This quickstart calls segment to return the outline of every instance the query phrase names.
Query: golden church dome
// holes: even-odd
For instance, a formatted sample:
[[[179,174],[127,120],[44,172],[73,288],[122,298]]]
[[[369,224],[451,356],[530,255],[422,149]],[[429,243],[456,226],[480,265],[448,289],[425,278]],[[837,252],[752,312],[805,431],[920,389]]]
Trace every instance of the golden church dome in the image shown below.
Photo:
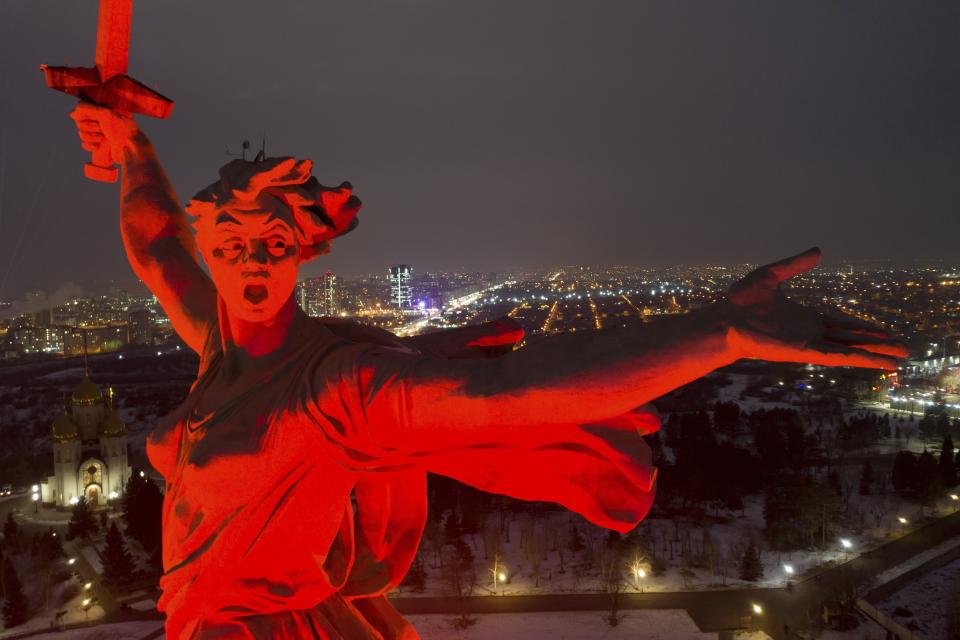
[[[53,439],[57,442],[65,442],[79,438],[77,426],[65,410],[53,421],[52,433]]]
[[[108,407],[103,421],[100,426],[101,436],[112,437],[126,435],[127,431],[126,426],[112,407]]]
[[[103,396],[98,386],[92,382],[85,373],[83,380],[74,390],[72,396],[72,402],[76,405],[92,405],[103,401]]]

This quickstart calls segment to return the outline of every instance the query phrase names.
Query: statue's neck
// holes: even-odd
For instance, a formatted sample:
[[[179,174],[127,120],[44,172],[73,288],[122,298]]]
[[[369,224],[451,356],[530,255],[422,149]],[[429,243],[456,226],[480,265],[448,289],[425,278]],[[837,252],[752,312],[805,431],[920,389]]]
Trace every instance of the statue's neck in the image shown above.
[[[261,322],[251,322],[237,317],[231,314],[221,298],[219,304],[222,345],[226,367],[238,376],[255,359],[265,358],[288,350],[290,339],[297,331],[306,319],[296,302],[292,294],[275,317]]]

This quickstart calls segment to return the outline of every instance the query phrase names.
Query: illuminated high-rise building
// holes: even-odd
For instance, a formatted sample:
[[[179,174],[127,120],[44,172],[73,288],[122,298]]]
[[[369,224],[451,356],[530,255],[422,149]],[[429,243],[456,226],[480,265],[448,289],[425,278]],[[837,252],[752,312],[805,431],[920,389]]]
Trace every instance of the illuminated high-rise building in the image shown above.
[[[323,276],[320,285],[319,299],[320,315],[327,316],[336,316],[339,312],[339,308],[337,292],[336,276],[332,271],[327,271]]]
[[[410,283],[412,278],[412,268],[408,265],[395,265],[390,267],[389,271],[390,287],[390,303],[400,309],[407,309],[411,307],[412,301],[412,296]]]
[[[130,344],[139,345],[148,345],[152,344],[152,327],[149,309],[139,308],[128,313],[128,340]]]

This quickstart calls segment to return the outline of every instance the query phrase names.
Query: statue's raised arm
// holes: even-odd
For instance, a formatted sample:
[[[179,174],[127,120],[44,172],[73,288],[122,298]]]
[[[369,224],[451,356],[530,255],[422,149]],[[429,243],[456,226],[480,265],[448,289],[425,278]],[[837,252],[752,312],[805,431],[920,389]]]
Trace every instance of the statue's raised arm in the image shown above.
[[[217,322],[217,294],[213,283],[198,263],[196,243],[186,216],[149,140],[132,118],[86,102],[80,102],[71,115],[77,125],[83,148],[93,152],[107,144],[113,156],[121,165],[121,229],[125,250],[132,269],[157,298],[181,339],[196,352],[201,352],[212,325]]]

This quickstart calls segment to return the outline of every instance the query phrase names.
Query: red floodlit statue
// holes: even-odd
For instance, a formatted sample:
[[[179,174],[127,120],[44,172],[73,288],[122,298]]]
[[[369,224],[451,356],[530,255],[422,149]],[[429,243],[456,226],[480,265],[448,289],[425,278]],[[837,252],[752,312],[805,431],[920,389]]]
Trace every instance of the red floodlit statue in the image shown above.
[[[132,268],[156,295],[182,339],[202,357],[197,379],[183,405],[157,427],[148,440],[148,457],[166,479],[160,609],[166,612],[168,638],[282,638],[407,639],[419,637],[384,597],[400,583],[416,552],[426,519],[426,471],[432,471],[494,493],[558,503],[599,525],[626,533],[644,518],[652,502],[656,473],[642,436],[660,427],[644,404],[739,358],[892,369],[905,350],[884,332],[853,319],[826,317],[785,300],[779,283],[818,264],[816,249],[756,270],[734,285],[721,303],[636,328],[565,334],[513,351],[523,332],[511,320],[403,339],[383,331],[340,320],[307,318],[292,296],[299,265],[328,251],[332,239],[354,228],[360,203],[348,183],[326,188],[310,175],[311,162],[282,158],[230,162],[220,170],[220,179],[189,201],[196,237],[146,137],[130,117],[83,103],[73,112],[85,150],[109,150],[122,167],[121,229]],[[198,263],[198,249],[210,271],[208,276]]]

